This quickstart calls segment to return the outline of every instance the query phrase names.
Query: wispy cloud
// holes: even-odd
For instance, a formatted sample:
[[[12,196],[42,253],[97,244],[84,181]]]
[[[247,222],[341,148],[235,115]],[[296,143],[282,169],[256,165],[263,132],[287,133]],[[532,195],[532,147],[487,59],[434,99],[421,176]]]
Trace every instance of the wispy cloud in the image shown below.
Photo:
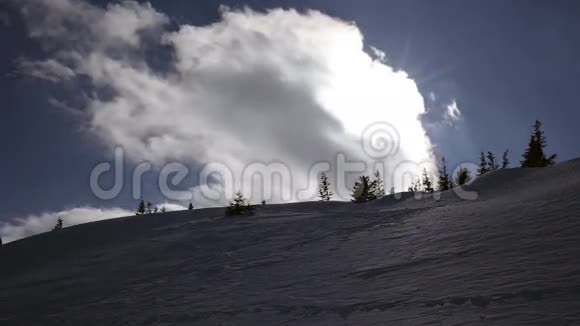
[[[69,67],[53,59],[48,59],[43,61],[28,61],[24,60],[20,61],[19,68],[22,72],[33,77],[46,80],[52,82],[59,82],[63,80],[67,80],[72,78],[75,76],[75,72]]]
[[[82,110],[74,108],[69,105],[63,101],[53,98],[49,98],[47,102],[55,108],[72,116],[79,118],[85,118],[86,114]]]
[[[457,103],[454,99],[448,106],[447,104],[446,110],[444,114],[444,118],[449,124],[453,124],[455,122],[459,121],[461,118],[462,113],[458,107]]]

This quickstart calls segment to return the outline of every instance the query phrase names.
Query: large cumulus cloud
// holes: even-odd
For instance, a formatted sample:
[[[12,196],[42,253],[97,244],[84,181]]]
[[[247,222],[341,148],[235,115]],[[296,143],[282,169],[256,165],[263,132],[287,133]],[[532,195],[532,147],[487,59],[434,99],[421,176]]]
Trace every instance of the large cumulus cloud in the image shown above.
[[[423,99],[414,82],[403,71],[394,71],[384,60],[389,55],[364,43],[363,35],[355,24],[331,17],[315,10],[302,12],[291,9],[274,9],[263,12],[220,8],[221,16],[215,23],[202,26],[187,25],[175,26],[168,17],[151,6],[130,1],[99,7],[77,0],[38,0],[19,3],[29,26],[30,36],[45,45],[47,59],[22,61],[21,68],[29,74],[54,82],[73,83],[80,78],[85,82],[83,111],[93,133],[112,147],[121,145],[133,161],[148,160],[160,165],[173,160],[200,165],[218,162],[228,167],[237,179],[243,179],[243,169],[251,162],[279,162],[291,168],[291,180],[282,182],[281,188],[301,189],[317,182],[308,176],[310,167],[320,161],[334,162],[337,154],[342,153],[350,160],[374,162],[361,148],[361,134],[372,122],[385,121],[396,128],[399,150],[379,159],[385,165],[387,188],[392,182],[388,173],[404,161],[433,163],[432,146],[418,118],[425,112]]]

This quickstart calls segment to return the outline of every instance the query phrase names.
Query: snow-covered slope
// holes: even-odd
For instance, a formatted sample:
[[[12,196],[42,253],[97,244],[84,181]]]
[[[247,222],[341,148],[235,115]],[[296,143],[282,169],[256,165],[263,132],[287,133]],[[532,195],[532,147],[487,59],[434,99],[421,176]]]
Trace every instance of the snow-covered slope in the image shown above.
[[[438,202],[428,197],[416,201],[409,193],[400,200],[388,198],[364,205],[345,203],[306,203],[265,206],[252,218],[223,218],[223,209],[208,209],[111,220],[83,225],[10,243],[0,248],[0,325],[268,325],[281,323],[297,325],[580,325],[580,159],[543,169],[511,169],[498,171],[477,179],[468,189],[479,192],[479,200],[463,201],[452,193],[444,193]]]

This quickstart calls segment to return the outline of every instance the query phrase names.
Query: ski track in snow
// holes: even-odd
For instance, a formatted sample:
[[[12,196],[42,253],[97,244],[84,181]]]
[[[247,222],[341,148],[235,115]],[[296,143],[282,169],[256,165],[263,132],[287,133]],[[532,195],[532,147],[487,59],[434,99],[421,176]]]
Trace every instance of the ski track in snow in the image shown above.
[[[386,198],[364,205],[337,202],[284,204],[261,207],[255,217],[223,218],[223,209],[209,209],[116,219],[68,228],[59,233],[47,233],[5,245],[0,248],[0,325],[424,325],[580,325],[580,159],[543,169],[506,169],[481,177],[468,188],[481,194],[477,201],[462,201],[452,193],[445,193],[438,202],[427,196],[420,200]]]

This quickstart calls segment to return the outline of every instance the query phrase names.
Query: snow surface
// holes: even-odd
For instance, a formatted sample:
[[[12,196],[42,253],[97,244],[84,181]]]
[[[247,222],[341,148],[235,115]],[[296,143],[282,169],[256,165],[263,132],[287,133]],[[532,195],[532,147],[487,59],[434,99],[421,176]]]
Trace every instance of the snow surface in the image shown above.
[[[479,200],[465,201],[448,192],[437,201],[428,196],[416,201],[410,193],[399,201],[389,197],[364,205],[337,202],[270,205],[260,208],[255,217],[225,218],[221,208],[167,213],[163,215],[135,216],[86,224],[13,242],[0,247],[0,325],[271,325],[275,324],[296,325],[580,325],[580,159],[543,169],[505,169],[479,178],[468,188],[479,192]]]

